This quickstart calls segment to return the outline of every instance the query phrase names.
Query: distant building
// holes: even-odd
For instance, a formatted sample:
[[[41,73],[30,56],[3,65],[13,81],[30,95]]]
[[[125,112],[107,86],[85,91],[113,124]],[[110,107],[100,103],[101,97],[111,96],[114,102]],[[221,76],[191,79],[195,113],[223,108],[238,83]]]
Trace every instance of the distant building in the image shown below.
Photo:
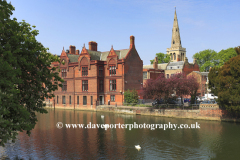
[[[187,75],[190,76],[194,76],[197,80],[199,84],[199,88],[197,92],[197,96],[206,96],[204,95],[210,93],[210,91],[208,87],[208,82],[209,84],[208,77],[209,72],[204,72],[194,71],[189,74]]]
[[[81,108],[94,109],[98,105],[107,104],[116,105],[122,105],[124,98],[124,91],[133,89],[140,90],[143,82],[143,62],[140,58],[134,44],[134,36],[130,36],[130,49],[114,50],[112,46],[111,51],[101,52],[97,50],[97,43],[93,41],[89,42],[89,50],[84,46],[79,55],[79,50],[75,50],[75,46],[70,45],[69,51],[62,50],[60,58],[64,64],[60,64],[55,61],[52,65],[53,67],[57,67],[61,70],[60,75],[65,81],[63,84],[63,87],[54,92],[55,96],[52,100],[52,104],[56,107],[71,108]]]
[[[153,64],[149,65],[143,65],[143,86],[147,80],[148,79],[156,79],[158,76],[162,74],[163,76],[164,74],[164,70],[165,70],[168,63],[166,63],[158,64],[158,60],[157,57],[155,57],[154,62]]]
[[[166,78],[170,78],[173,75],[177,73],[182,73],[186,75],[192,72],[193,71],[199,71],[199,67],[195,59],[193,63],[189,63],[187,57],[185,57],[185,61],[169,62],[165,70],[165,76]]]

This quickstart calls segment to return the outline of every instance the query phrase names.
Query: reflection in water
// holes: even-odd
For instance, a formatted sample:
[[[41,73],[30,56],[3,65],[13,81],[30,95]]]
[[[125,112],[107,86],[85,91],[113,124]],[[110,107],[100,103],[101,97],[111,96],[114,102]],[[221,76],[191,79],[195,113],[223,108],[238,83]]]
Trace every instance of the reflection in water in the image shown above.
[[[17,142],[13,144],[11,143],[7,144],[5,148],[0,148],[0,156],[7,156],[12,159],[17,155],[21,158],[27,159],[31,158],[36,159],[116,159],[187,159],[236,159],[238,155],[238,150],[240,146],[240,138],[238,135],[240,128],[239,124],[214,121],[206,121],[187,119],[180,119],[149,116],[131,115],[97,112],[78,111],[68,110],[48,110],[49,114],[38,114],[38,122],[29,138],[25,133],[20,133]],[[70,128],[63,127],[61,130],[56,127],[56,122],[61,122],[64,124],[85,124],[85,126],[90,122],[93,124],[132,124],[135,122],[138,124],[167,124],[170,122],[173,124],[193,124],[199,122],[201,129],[169,129],[165,130],[161,129],[152,130],[148,129],[123,129],[119,128],[106,130],[101,128],[88,129]],[[134,146],[138,144],[141,146],[141,150],[136,150]],[[104,118],[100,117],[104,114]]]

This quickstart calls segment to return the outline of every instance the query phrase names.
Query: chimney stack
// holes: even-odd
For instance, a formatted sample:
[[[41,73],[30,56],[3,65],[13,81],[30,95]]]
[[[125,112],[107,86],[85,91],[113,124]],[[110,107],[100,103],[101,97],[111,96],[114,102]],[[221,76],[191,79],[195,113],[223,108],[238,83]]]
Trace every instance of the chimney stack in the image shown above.
[[[70,45],[69,49],[70,53],[69,51],[70,54],[75,54],[75,51],[76,47],[72,45]]]
[[[79,50],[76,50],[76,55],[79,55]]]
[[[153,63],[153,67],[155,70],[158,69],[158,58],[156,56]]]
[[[134,43],[135,39],[135,38],[132,34],[130,37],[130,48],[134,47],[135,43],[134,45],[135,41]]]
[[[97,51],[97,43],[93,41],[90,41],[89,44],[89,50],[93,51]]]

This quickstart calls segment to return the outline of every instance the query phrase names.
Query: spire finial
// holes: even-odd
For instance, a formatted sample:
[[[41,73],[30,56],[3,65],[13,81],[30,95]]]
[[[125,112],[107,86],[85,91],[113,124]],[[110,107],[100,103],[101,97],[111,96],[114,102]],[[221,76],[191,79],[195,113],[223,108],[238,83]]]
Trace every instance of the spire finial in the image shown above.
[[[85,42],[83,45],[84,49],[85,47]]]
[[[63,45],[63,49],[64,51],[64,47]]]
[[[175,8],[175,12],[176,10],[176,6],[174,6]]]

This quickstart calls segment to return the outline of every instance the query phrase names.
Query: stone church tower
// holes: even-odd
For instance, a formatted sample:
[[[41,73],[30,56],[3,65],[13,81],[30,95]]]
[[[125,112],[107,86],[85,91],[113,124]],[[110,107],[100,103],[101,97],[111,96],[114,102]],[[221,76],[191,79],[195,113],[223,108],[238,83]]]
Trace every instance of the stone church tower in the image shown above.
[[[185,61],[186,55],[186,48],[183,48],[181,43],[180,32],[177,18],[176,9],[175,7],[174,23],[173,21],[173,24],[172,35],[171,48],[167,48],[167,54],[170,54],[170,60],[173,62],[181,61]]]

